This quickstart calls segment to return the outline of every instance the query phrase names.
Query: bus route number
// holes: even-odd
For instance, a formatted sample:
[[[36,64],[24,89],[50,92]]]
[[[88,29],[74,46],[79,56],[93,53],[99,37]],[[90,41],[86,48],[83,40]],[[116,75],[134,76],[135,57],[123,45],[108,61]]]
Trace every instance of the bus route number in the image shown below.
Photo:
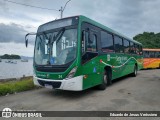
[[[62,75],[58,75],[58,78],[62,78]]]

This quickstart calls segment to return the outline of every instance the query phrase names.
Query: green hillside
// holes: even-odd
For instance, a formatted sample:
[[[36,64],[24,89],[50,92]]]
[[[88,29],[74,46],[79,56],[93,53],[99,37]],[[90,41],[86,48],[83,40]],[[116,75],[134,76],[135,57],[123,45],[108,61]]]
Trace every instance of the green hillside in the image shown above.
[[[11,55],[5,54],[1,56],[0,57],[2,59],[20,59],[22,58],[18,55]]]
[[[139,34],[134,37],[133,38],[133,39],[142,43],[144,48],[160,48],[160,33],[155,34],[154,32],[144,32],[143,34]]]

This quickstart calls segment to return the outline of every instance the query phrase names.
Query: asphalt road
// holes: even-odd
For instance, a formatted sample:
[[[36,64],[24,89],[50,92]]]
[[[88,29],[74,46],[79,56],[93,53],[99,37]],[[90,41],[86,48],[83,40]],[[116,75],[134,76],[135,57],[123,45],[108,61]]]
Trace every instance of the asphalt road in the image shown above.
[[[102,91],[94,89],[89,89],[84,91],[78,92],[64,91],[56,90],[52,90],[44,88],[40,89],[23,92],[11,95],[5,96],[0,97],[0,110],[1,110],[6,107],[8,107],[12,109],[13,110],[28,110],[51,111],[160,111],[160,69],[154,69],[152,70],[145,70],[139,71],[137,77],[130,77],[128,76],[117,80],[110,86],[104,91]],[[152,118],[140,118],[141,120],[146,119],[150,120]],[[78,118],[78,119],[85,120],[86,118]],[[116,118],[117,120],[122,119],[124,120],[124,118]],[[66,120],[70,120],[70,118],[66,118],[64,119]],[[95,118],[97,119],[105,119],[107,118]],[[153,120],[157,119],[158,120],[160,118],[153,118]],[[94,118],[88,118],[86,119],[92,119],[96,119]],[[59,120],[60,118],[53,118]],[[136,118],[130,118],[133,119],[138,119]]]

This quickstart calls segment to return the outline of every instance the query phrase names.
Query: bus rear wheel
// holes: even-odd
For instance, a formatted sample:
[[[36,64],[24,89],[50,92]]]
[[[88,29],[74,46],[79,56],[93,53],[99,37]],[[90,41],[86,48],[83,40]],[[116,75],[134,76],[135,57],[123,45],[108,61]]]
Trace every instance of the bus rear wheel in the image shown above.
[[[134,66],[134,71],[131,75],[134,77],[138,76],[137,75],[137,70],[138,72],[137,65]]]

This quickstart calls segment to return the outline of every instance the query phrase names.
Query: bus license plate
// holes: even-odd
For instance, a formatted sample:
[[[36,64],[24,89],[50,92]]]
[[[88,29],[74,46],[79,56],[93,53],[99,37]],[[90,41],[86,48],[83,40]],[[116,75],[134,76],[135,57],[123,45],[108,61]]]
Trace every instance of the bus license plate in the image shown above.
[[[52,85],[46,84],[45,83],[45,87],[51,89],[53,89]]]

